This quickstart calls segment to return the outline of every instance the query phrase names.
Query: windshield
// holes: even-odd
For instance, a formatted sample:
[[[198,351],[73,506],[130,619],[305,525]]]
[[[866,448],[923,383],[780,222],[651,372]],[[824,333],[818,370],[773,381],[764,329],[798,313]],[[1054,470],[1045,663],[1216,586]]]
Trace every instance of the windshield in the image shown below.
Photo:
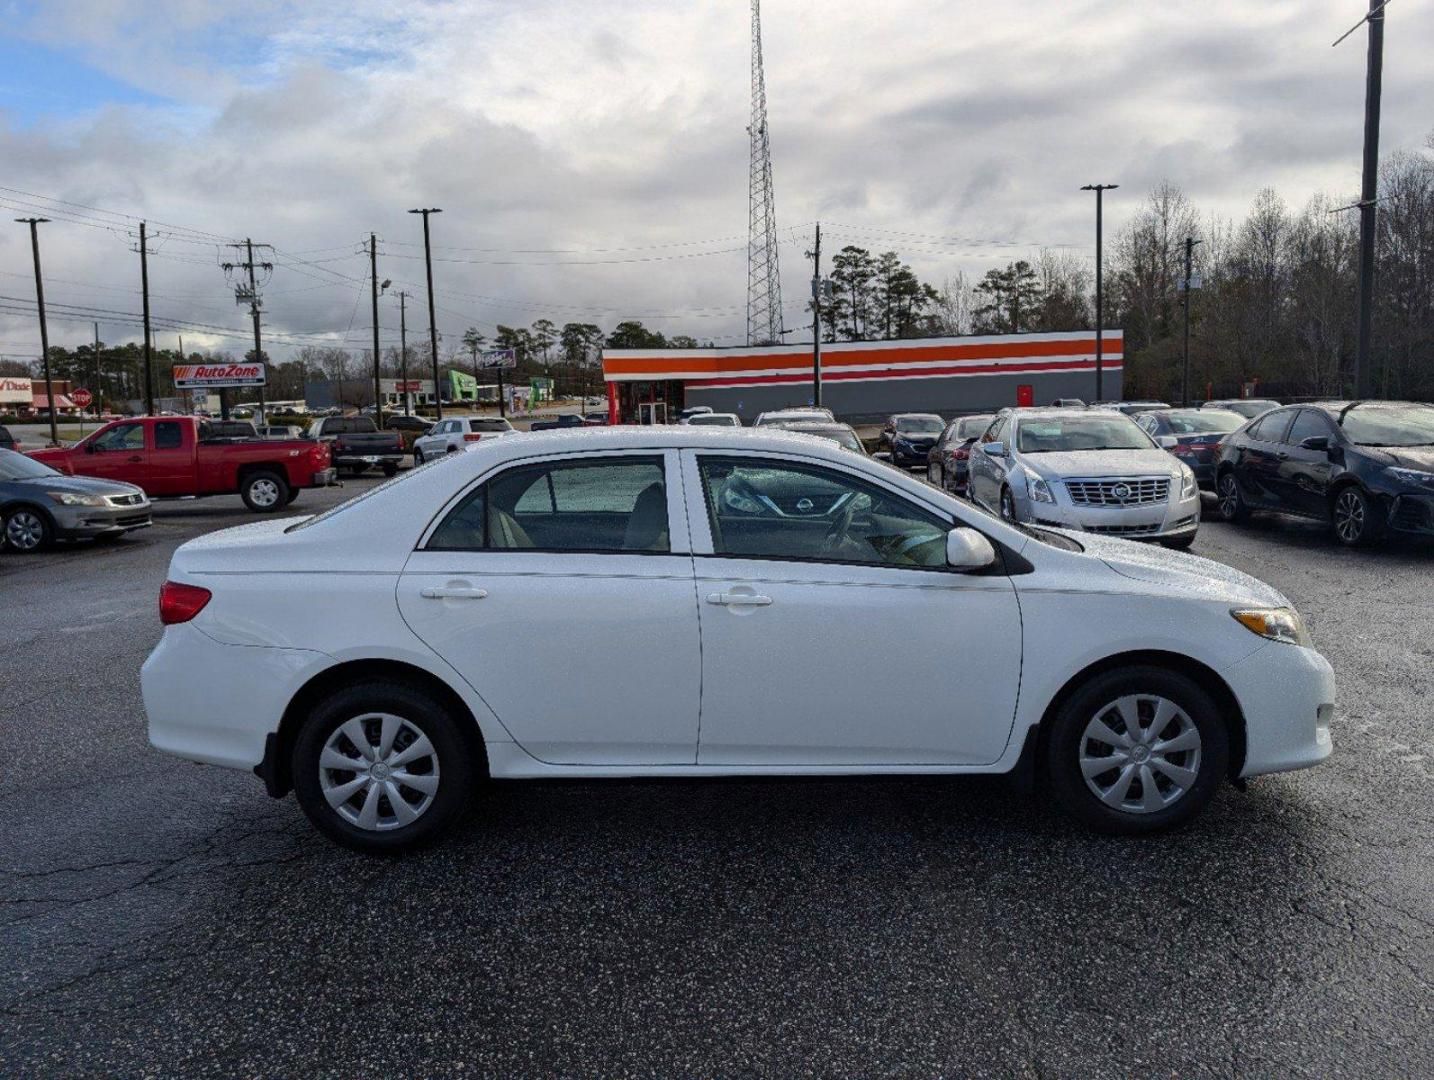
[[[1247,418],[1252,418],[1278,407],[1278,403],[1271,401],[1247,399],[1228,403],[1220,408],[1235,412]]]
[[[1409,405],[1409,406],[1352,407],[1344,412],[1340,422],[1347,437],[1357,445],[1402,447],[1434,445],[1434,406]]]
[[[730,415],[705,413],[693,415],[689,420],[689,425],[706,426],[738,426],[736,417]]]
[[[895,422],[895,430],[899,432],[924,433],[936,434],[942,432],[945,423],[937,416],[907,416],[897,418]]]
[[[0,451],[0,480],[10,481],[36,479],[61,475],[57,470],[23,454],[6,449]]]
[[[852,429],[843,427],[804,425],[780,425],[784,429],[799,433],[816,436],[833,442],[845,449],[860,452],[865,452],[860,440]]]
[[[1172,433],[1177,435],[1198,434],[1228,434],[1243,426],[1247,418],[1236,413],[1224,410],[1206,409],[1207,410],[1173,411],[1163,415]]]
[[[1128,416],[1113,414],[1022,419],[1017,434],[1018,450],[1023,453],[1150,449],[1154,443]]]

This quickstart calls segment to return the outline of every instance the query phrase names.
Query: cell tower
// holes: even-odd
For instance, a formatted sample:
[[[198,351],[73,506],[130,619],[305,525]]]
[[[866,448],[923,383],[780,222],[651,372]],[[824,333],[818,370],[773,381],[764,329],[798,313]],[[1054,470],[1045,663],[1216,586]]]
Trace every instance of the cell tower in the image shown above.
[[[747,306],[747,344],[752,345],[780,343],[783,335],[782,310],[772,171],[770,156],[761,38],[760,0],[751,0],[751,117],[748,129],[750,143],[748,281]]]

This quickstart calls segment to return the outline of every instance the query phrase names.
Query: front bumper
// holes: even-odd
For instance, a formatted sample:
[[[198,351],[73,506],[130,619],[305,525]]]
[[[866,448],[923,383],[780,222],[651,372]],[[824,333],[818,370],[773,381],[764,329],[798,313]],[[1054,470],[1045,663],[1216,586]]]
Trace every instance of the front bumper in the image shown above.
[[[1334,715],[1335,687],[1333,670],[1327,660],[1312,648],[1270,642],[1224,673],[1240,705],[1246,728],[1245,759],[1239,775],[1245,777],[1310,767],[1324,761],[1333,752],[1330,726]]]
[[[152,525],[151,504],[145,503],[121,507],[54,506],[49,509],[57,537],[63,539],[81,539],[120,535]]]
[[[1434,534],[1434,497],[1427,497],[1418,495],[1400,494],[1390,500],[1387,524],[1390,529],[1405,533],[1425,535]]]
[[[1176,495],[1164,502],[1117,507],[1098,507],[1071,504],[1062,484],[1051,483],[1057,502],[1053,504],[1037,501],[1025,496],[1018,499],[1017,507],[1022,520],[1053,527],[1132,539],[1166,539],[1183,537],[1197,532],[1200,521],[1201,508],[1198,490],[1187,498],[1180,498],[1175,486]]]
[[[312,650],[224,644],[206,635],[191,622],[166,627],[158,645],[141,667],[141,686],[148,722],[149,741],[154,748],[192,760],[234,768],[251,769],[263,760],[267,735],[276,731],[292,695],[312,676],[332,662],[326,654]]]

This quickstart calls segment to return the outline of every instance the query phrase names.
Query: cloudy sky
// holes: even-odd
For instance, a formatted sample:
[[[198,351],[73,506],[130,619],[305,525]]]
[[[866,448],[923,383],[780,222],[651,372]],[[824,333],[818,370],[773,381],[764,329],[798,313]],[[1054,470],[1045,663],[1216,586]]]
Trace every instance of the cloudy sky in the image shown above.
[[[439,330],[452,340],[468,325],[518,324],[639,318],[657,328],[738,345],[744,332],[749,19],[743,0],[333,0],[214,2],[206,0],[0,0],[0,209],[54,218],[41,230],[53,342],[88,341],[91,317],[65,317],[61,304],[101,310],[104,341],[135,340],[140,298],[133,228],[141,216],[152,222],[151,292],[164,346],[183,325],[187,347],[244,349],[245,318],[225,286],[222,243],[247,236],[276,245],[265,315],[278,356],[301,344],[371,341],[364,239],[379,234],[380,274],[412,293],[410,329],[425,325],[421,227],[407,208],[432,205]],[[1273,185],[1295,207],[1317,192],[1358,192],[1365,52],[1362,32],[1335,50],[1329,44],[1362,14],[1362,0],[766,0],[763,15],[770,122],[788,325],[801,325],[811,222],[823,221],[828,242],[896,249],[932,281],[961,268],[973,274],[1052,244],[1092,254],[1093,210],[1083,182],[1120,183],[1106,204],[1109,230],[1162,178],[1180,184],[1202,210],[1240,216],[1260,188]],[[1434,45],[1434,3],[1393,0],[1388,16],[1382,148],[1418,148],[1434,125],[1426,68]],[[34,299],[28,235],[20,224],[0,230],[0,297]],[[0,310],[0,354],[33,357],[39,338],[33,317]],[[397,302],[385,297],[380,314],[385,345],[397,339]]]

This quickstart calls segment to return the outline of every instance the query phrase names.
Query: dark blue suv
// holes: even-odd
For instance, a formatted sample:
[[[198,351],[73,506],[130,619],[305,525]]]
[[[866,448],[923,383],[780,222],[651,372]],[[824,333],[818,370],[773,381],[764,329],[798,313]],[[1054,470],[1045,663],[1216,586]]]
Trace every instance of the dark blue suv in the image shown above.
[[[1354,546],[1375,540],[1389,531],[1434,535],[1434,406],[1409,402],[1359,401],[1286,406],[1263,414],[1221,441],[1216,466],[1219,515],[1228,522],[1246,521],[1252,511],[1271,510],[1329,521],[1339,542]]]

